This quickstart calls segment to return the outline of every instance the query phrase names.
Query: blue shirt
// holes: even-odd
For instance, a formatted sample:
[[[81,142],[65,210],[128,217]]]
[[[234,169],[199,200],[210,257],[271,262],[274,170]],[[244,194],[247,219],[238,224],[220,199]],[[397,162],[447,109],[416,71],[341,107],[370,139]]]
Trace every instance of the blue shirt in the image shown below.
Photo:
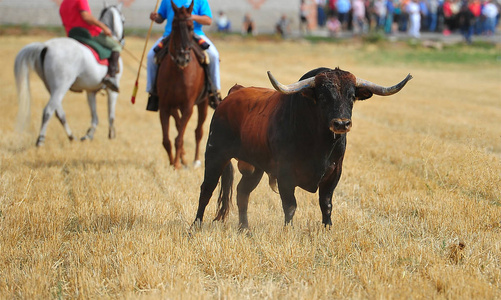
[[[212,14],[207,0],[177,0],[173,0],[174,4],[178,7],[184,6],[188,8],[192,1],[194,1],[194,6],[192,14],[196,15],[205,16],[212,18]],[[171,4],[171,0],[163,0],[157,12],[161,17],[167,20],[163,36],[169,36],[172,30],[172,23],[174,16],[174,11]],[[202,25],[194,21],[194,33],[198,35],[205,35],[202,29]]]
[[[348,13],[351,7],[351,4],[349,0],[338,0],[337,7],[339,13]]]

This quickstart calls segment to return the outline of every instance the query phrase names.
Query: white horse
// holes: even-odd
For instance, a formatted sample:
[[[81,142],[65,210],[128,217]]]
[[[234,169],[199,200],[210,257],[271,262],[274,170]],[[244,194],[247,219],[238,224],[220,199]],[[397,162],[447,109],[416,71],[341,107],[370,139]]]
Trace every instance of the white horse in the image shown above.
[[[43,43],[32,43],[21,49],[16,58],[14,69],[19,100],[18,121],[18,128],[22,129],[29,120],[31,101],[29,86],[29,70],[34,70],[42,80],[50,94],[50,99],[43,112],[41,129],[36,143],[38,147],[44,144],[48,123],[54,112],[63,126],[69,139],[73,141],[74,137],[66,119],[62,104],[63,96],[70,90],[76,92],[86,91],[92,117],[91,126],[82,140],[88,139],[92,140],[98,123],[98,118],[96,110],[96,93],[102,89],[106,90],[108,98],[109,139],[115,138],[114,120],[115,116],[115,106],[118,94],[105,87],[102,80],[107,73],[107,66],[99,64],[90,49],[79,42],[71,38],[64,37],[51,39]],[[110,28],[115,38],[124,44],[124,17],[122,13],[122,4],[109,6],[105,3],[99,19]],[[120,69],[116,76],[118,82],[122,74],[123,64],[120,57],[119,63]]]

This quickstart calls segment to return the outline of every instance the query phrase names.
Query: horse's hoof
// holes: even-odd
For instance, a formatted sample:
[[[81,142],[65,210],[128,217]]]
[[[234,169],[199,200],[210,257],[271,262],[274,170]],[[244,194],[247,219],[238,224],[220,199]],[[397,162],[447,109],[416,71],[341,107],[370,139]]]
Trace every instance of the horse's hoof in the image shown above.
[[[41,136],[37,139],[36,146],[36,147],[40,147],[44,145],[45,139],[46,138]]]
[[[185,164],[181,163],[177,162],[179,163],[174,163],[173,166],[175,170],[184,170],[188,169],[188,166]]]
[[[72,142],[75,138],[73,135],[69,135],[71,136],[68,136],[69,140]]]
[[[115,130],[114,128],[110,128],[109,133],[109,139],[114,139],[116,136]]]
[[[194,160],[193,167],[195,169],[199,168],[203,165],[202,164],[200,160],[196,160],[195,162]]]
[[[84,136],[80,139],[82,142],[87,140],[91,140],[92,142],[93,138],[94,137],[87,135]]]

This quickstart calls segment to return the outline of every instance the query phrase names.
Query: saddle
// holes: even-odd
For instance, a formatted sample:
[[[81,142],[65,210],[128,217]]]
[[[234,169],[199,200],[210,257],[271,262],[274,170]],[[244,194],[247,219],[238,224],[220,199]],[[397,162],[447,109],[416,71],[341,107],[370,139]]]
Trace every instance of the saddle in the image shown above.
[[[201,37],[196,35],[193,38],[191,48],[193,50],[196,57],[200,65],[204,66],[209,64],[209,57],[205,50],[209,48],[210,45]],[[154,50],[155,54],[155,62],[159,65],[168,53],[168,45],[170,37],[171,36],[167,36],[156,46]]]
[[[85,28],[81,27],[75,27],[70,30],[67,36],[76,40],[94,50],[97,55],[96,60],[97,58],[98,62],[106,60],[106,64],[108,58],[110,58],[112,51],[98,43],[91,35],[89,31]]]

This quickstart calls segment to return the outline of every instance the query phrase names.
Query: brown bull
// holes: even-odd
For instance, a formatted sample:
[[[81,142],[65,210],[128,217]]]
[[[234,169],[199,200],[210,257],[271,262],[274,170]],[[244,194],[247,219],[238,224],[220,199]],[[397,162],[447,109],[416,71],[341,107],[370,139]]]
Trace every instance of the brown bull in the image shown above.
[[[219,205],[216,220],[223,220],[227,215],[232,194],[233,176],[232,158],[237,159],[242,178],[237,187],[237,201],[240,228],[248,228],[247,210],[249,196],[258,184],[265,172],[269,175],[271,187],[277,181],[285,217],[285,225],[291,222],[297,206],[294,192],[296,186],[313,193],[318,190],[323,225],[331,225],[332,195],[342,173],[342,164],[346,147],[346,134],[352,126],[351,118],[354,101],[369,99],[373,94],[386,96],[399,92],[412,77],[410,74],[397,85],[390,87],[383,87],[356,77],[351,73],[338,69],[319,68],[306,73],[299,82],[286,86],[281,84],[268,72],[271,82],[277,91],[265,88],[234,86],[216,110],[212,119],[205,155],[205,174],[201,189],[198,208],[195,223],[201,223],[205,209],[221,176],[221,190],[218,201]]]

